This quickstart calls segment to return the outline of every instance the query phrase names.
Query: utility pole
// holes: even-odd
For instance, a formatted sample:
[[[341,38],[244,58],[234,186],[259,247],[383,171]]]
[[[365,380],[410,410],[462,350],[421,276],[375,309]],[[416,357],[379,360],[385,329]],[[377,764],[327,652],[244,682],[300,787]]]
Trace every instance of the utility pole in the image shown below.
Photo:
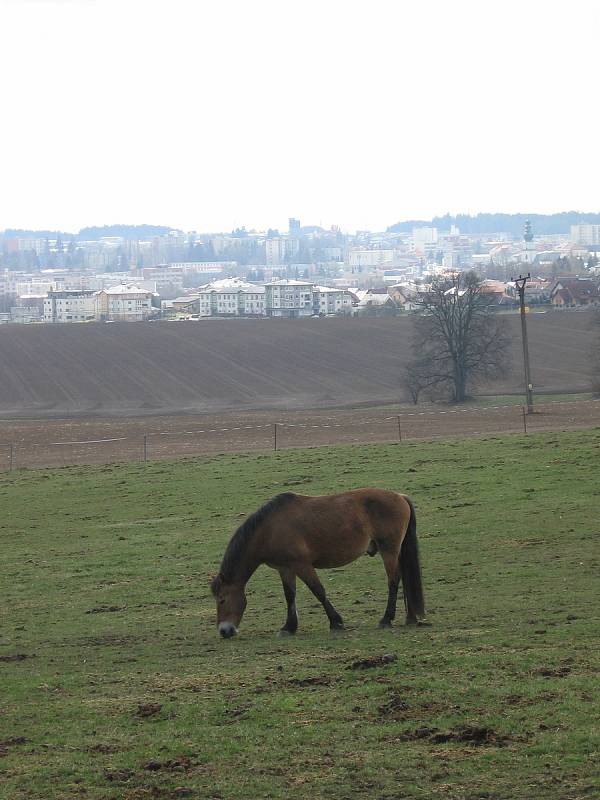
[[[533,403],[533,388],[531,378],[529,355],[526,320],[525,303],[525,289],[527,281],[531,279],[529,273],[525,276],[521,276],[517,279],[512,278],[519,294],[523,352],[524,362],[525,386],[527,414],[534,414]]]

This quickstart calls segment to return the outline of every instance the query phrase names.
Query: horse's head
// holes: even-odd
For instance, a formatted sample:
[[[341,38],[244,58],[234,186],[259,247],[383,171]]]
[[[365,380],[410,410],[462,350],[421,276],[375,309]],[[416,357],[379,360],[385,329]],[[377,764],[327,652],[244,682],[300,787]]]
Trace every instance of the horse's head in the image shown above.
[[[216,600],[217,612],[217,627],[220,634],[223,638],[230,638],[236,634],[247,604],[244,588],[240,584],[227,583],[224,579],[222,574],[218,574],[211,582],[211,591]]]

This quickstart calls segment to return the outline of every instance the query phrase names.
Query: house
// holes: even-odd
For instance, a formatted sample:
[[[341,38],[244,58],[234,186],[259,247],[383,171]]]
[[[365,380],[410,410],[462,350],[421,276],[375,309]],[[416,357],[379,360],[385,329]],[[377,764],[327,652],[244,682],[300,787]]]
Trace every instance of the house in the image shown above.
[[[388,293],[398,308],[407,311],[411,311],[418,308],[418,296],[417,292],[404,284],[395,284],[387,288]]]
[[[383,288],[376,288],[368,289],[359,301],[356,307],[359,315],[377,316],[392,315],[396,313],[398,309],[395,301],[389,296],[387,286]]]
[[[174,311],[184,313],[196,313],[196,306],[200,297],[198,293],[193,293],[193,294],[177,297],[171,301],[166,303],[165,307]]]
[[[557,280],[550,293],[550,301],[553,306],[557,308],[567,308],[596,305],[600,303],[600,292],[598,283],[594,280],[582,278],[562,278]]]
[[[506,306],[513,306],[517,304],[514,294],[509,293],[507,285],[501,281],[491,280],[490,279],[482,281],[480,288],[481,295],[491,300],[492,304]]]

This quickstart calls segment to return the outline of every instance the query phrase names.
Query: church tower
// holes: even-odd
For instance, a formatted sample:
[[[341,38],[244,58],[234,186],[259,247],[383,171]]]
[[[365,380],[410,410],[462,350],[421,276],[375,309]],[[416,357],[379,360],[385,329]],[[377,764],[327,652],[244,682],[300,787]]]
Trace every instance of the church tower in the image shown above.
[[[533,242],[533,235],[531,221],[526,219],[523,238],[525,243],[524,245],[524,249],[521,255],[521,260],[525,263],[532,264],[536,255],[536,251]]]

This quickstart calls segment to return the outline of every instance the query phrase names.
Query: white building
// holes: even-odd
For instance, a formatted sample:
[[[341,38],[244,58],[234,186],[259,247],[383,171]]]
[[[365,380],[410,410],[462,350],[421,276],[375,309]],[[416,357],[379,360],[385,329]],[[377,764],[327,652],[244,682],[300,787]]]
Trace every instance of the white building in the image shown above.
[[[267,238],[265,242],[266,262],[267,266],[275,266],[284,264],[288,260],[292,260],[299,251],[300,243],[297,238],[289,237],[285,238],[281,237]]]
[[[412,239],[415,250],[424,253],[428,252],[435,247],[438,241],[438,229],[435,227],[419,227],[412,230]]]
[[[600,244],[600,224],[580,224],[578,225],[572,225],[570,229],[570,238],[575,243],[585,245],[596,245]]]
[[[177,310],[203,317],[220,316],[265,316],[265,287],[248,283],[236,278],[229,278],[215,281],[202,287],[189,296],[177,298],[173,301],[173,307]]]
[[[291,318],[311,316],[313,312],[313,284],[305,281],[287,280],[279,280],[265,284],[265,311],[267,316],[278,317],[287,317]]]
[[[379,249],[351,248],[348,253],[348,263],[351,268],[360,272],[365,269],[391,264],[394,262],[395,251],[392,249]]]
[[[218,262],[171,262],[168,266],[172,269],[179,270],[183,274],[214,274],[222,272],[231,272],[237,268],[237,261],[226,261]]]
[[[265,297],[265,286],[251,285],[241,291],[240,300],[243,305],[243,313],[247,316],[266,316]]]
[[[16,285],[16,290],[17,294],[46,294],[53,289],[60,290],[64,288],[62,281],[50,280],[45,280],[29,279],[31,280],[19,281]]]
[[[97,317],[102,320],[115,320],[134,321],[148,319],[156,313],[156,309],[153,304],[153,300],[157,295],[149,290],[143,289],[133,284],[122,284],[99,291],[96,296],[97,300]]]
[[[326,315],[333,314],[351,313],[352,305],[352,296],[349,291],[343,289],[318,286],[313,286],[313,313],[326,314]]]
[[[97,317],[97,294],[91,290],[62,290],[58,291],[49,291],[43,305],[43,321],[53,323],[81,322],[94,321]]]

